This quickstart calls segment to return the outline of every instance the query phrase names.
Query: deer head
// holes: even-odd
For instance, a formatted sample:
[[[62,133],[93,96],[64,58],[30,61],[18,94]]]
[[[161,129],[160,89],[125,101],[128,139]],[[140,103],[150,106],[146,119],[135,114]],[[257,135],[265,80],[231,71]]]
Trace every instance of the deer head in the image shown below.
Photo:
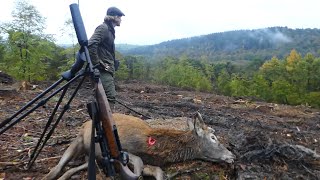
[[[200,143],[196,143],[201,147],[198,147],[200,151],[197,156],[199,156],[195,158],[207,161],[215,162],[219,162],[224,161],[228,163],[232,163],[235,159],[235,155],[231,152],[224,146],[220,143],[214,133],[215,132],[212,128],[207,126],[204,122],[200,113],[198,111],[197,113],[193,119],[188,121],[188,125],[189,129],[193,131],[193,133],[195,133],[199,139]]]

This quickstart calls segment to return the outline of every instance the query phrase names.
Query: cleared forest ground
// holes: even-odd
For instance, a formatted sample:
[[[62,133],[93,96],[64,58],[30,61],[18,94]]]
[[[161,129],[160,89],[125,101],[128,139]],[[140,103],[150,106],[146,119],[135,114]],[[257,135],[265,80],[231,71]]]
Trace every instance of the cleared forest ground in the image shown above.
[[[169,165],[163,168],[169,174],[176,174],[175,179],[320,179],[320,156],[318,152],[320,148],[320,110],[302,106],[289,106],[262,102],[246,99],[232,98],[208,93],[196,92],[160,85],[132,81],[130,82],[117,82],[118,100],[129,107],[142,114],[157,120],[146,120],[154,127],[161,127],[184,128],[185,122],[175,117],[191,117],[197,110],[202,114],[205,122],[216,130],[216,134],[221,142],[238,157],[233,164],[213,163],[199,161],[185,162]],[[24,168],[40,136],[58,96],[49,101],[45,107],[41,107],[18,123],[0,136],[0,178],[11,179],[39,179],[49,172],[49,169],[56,165],[64,151],[76,135],[80,126],[88,117],[85,103],[90,101],[87,95],[92,93],[90,84],[84,84],[73,101],[70,110],[64,115],[55,132],[46,145],[30,170]],[[11,87],[11,83],[3,83],[0,89],[0,122],[14,113],[22,107],[29,101],[43,91],[50,83],[39,85],[35,90],[17,91]],[[131,111],[122,105],[117,103],[115,111],[138,116],[142,116]],[[74,176],[74,179],[86,179],[86,171]],[[71,162],[70,166],[75,166],[81,163],[82,159]],[[176,118],[176,121],[166,121],[171,118]]]

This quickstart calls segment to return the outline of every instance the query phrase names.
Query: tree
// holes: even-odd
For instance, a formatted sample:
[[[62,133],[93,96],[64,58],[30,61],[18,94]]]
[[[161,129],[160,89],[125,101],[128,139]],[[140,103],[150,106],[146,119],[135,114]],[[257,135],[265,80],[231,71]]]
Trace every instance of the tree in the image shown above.
[[[64,52],[67,58],[68,64],[68,65],[72,65],[73,64],[75,59],[76,59],[76,53],[80,46],[81,45],[77,44],[77,39],[74,27],[73,22],[71,18],[70,18],[65,21],[63,27],[59,30],[62,32],[62,36],[66,36],[70,38],[72,43],[72,47],[67,48],[68,50]]]
[[[272,85],[272,82],[276,81],[279,77],[283,77],[284,73],[283,65],[282,64],[278,58],[274,57],[271,60],[267,61],[260,67],[259,71],[263,76],[269,83],[269,87],[273,86]]]
[[[269,101],[273,98],[272,97],[270,90],[271,88],[268,83],[268,82],[261,73],[258,72],[254,74],[253,77],[251,84],[249,87],[249,95],[252,96],[257,97],[263,99],[267,101]]]
[[[301,61],[301,56],[294,48],[290,53],[290,54],[286,59],[286,64],[287,62],[286,67],[287,71],[291,71],[298,62]]]
[[[46,60],[50,59],[53,55],[51,51],[55,46],[50,36],[44,34],[43,32],[45,25],[45,18],[43,18],[34,6],[29,4],[24,0],[20,0],[16,2],[16,6],[12,13],[13,19],[12,23],[5,23],[1,25],[2,29],[8,34],[8,44],[9,48],[8,54],[4,62],[8,67],[7,72],[19,79],[23,79],[31,81],[32,79],[37,80],[45,79],[47,65]]]
[[[228,73],[226,69],[223,69],[218,76],[217,81],[218,91],[223,94],[226,95],[231,95],[231,92],[230,83],[229,83],[231,79],[231,75]]]
[[[120,64],[118,71],[115,72],[115,75],[116,79],[122,80],[126,80],[129,79],[129,70],[126,65],[123,59],[122,61],[121,59]]]
[[[246,80],[246,79],[239,77],[239,75],[234,74],[230,81],[229,86],[231,91],[231,95],[234,96],[247,96],[249,93],[249,89],[248,91],[249,84]]]
[[[310,74],[310,86],[313,88],[310,88],[312,92],[313,91],[320,91],[320,58],[315,58],[311,65],[312,68]]]
[[[173,86],[185,88],[190,89],[194,89],[198,91],[210,91],[212,90],[212,86],[210,81],[199,68],[199,63],[196,68],[190,63],[193,61],[186,56],[182,56],[180,59],[176,59],[168,57],[163,61],[159,63],[158,64],[154,74],[154,80],[157,82],[167,84]]]
[[[272,91],[273,101],[278,102],[276,103],[289,104],[287,95],[295,92],[290,84],[290,83],[285,80],[281,79],[277,80],[272,83]]]
[[[211,81],[215,80],[214,79],[214,67],[212,63],[210,63],[206,57],[202,57],[200,62],[202,71],[207,78]]]
[[[0,36],[0,65],[2,61],[3,63],[3,61],[5,54],[5,44],[3,40],[3,38],[4,37]],[[1,68],[1,65],[0,66]]]

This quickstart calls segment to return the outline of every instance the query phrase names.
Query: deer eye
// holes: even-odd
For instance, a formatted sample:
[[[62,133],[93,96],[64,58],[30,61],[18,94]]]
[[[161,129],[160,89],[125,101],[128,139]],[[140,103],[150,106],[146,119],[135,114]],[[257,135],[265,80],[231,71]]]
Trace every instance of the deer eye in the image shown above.
[[[210,134],[210,138],[215,142],[218,141],[216,136],[214,134]]]

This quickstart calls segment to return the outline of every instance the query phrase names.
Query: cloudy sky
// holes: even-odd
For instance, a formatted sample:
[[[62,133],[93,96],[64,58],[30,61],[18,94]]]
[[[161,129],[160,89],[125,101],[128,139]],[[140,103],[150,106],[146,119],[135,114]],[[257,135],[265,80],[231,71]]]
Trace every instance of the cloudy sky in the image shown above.
[[[122,43],[144,45],[156,44],[165,41],[213,33],[233,30],[254,29],[277,26],[286,26],[290,28],[320,28],[320,15],[319,10],[320,4],[320,0],[217,0],[79,0],[80,9],[87,33],[89,38],[98,24],[102,22],[108,7],[115,6],[122,10],[125,14],[120,27],[116,27],[116,43]],[[71,18],[69,7],[70,3],[78,3],[78,0],[29,0],[28,2],[36,7],[42,16],[46,18],[47,28],[45,32],[50,34],[54,34],[58,43],[67,43],[72,42],[66,37],[61,35],[61,29],[66,19]],[[1,4],[0,9],[0,23],[10,21],[11,13],[15,6],[15,0],[0,0]]]

